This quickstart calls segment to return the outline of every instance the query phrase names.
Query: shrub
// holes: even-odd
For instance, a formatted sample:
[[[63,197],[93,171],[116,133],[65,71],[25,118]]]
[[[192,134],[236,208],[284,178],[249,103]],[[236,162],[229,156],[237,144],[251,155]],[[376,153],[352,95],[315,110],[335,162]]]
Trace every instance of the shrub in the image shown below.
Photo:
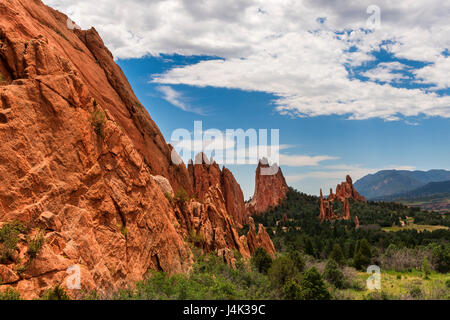
[[[353,263],[354,267],[360,270],[364,270],[370,263],[372,254],[371,253],[370,247],[366,239],[362,239],[357,245],[356,250],[355,257],[354,255]]]
[[[366,300],[394,300],[395,298],[394,296],[384,291],[380,291],[376,290],[378,291],[373,291],[368,294],[363,298]]]
[[[268,275],[271,282],[273,286],[278,287],[282,287],[287,281],[295,278],[298,274],[298,272],[293,261],[285,256],[281,256],[273,261],[272,265],[268,271]]]
[[[177,191],[174,197],[174,200],[177,205],[184,205],[188,200],[188,195],[186,191],[183,187],[180,187]]]
[[[325,284],[320,274],[316,268],[313,267],[305,272],[300,284],[301,287],[300,298],[304,300],[327,300],[331,299],[331,296],[327,289]]]
[[[424,275],[425,279],[429,279],[429,275],[431,274],[430,264],[429,266],[428,260],[425,256],[422,263],[422,271]]]
[[[0,263],[5,263],[12,258],[14,252],[17,248],[17,244],[19,240],[19,234],[25,231],[25,227],[19,222],[14,220],[14,222],[6,224],[0,229]]]
[[[11,288],[7,288],[7,289],[1,292],[0,293],[0,300],[21,300],[19,292]]]
[[[306,254],[308,255],[315,256],[315,249],[313,244],[311,238],[307,237],[306,239],[305,237],[304,249]]]
[[[106,138],[105,137],[104,128],[105,123],[106,125],[106,115],[105,111],[100,108],[96,108],[92,113],[91,118],[91,125],[94,129],[95,133],[102,139]]]
[[[345,260],[345,259],[341,246],[338,244],[334,244],[333,248],[329,256],[329,259],[332,259],[340,265],[343,265]]]
[[[189,237],[188,241],[190,242],[196,246],[201,246],[204,242],[203,236],[202,236],[201,232],[197,232],[193,229],[191,229],[189,233]]]
[[[332,259],[329,259],[327,263],[324,270],[323,275],[324,279],[326,279],[326,280],[337,288],[340,289],[344,288],[344,277],[343,273],[339,270],[337,262]]]
[[[297,271],[301,272],[304,270],[305,266],[305,260],[301,253],[297,251],[291,251],[288,253],[288,257],[291,259],[295,266],[297,270]]]
[[[370,259],[367,257],[362,255],[361,251],[358,251],[355,255],[354,259],[353,260],[353,264],[356,269],[363,270],[370,264]]]
[[[262,273],[267,274],[268,271],[272,264],[272,259],[265,249],[261,247],[260,247],[256,249],[251,258],[251,263],[255,266],[258,271],[258,272]]]
[[[450,246],[447,246],[441,245],[439,246],[434,248],[433,251],[432,256],[432,260],[436,270],[441,273],[446,273],[450,272]]]
[[[59,285],[56,285],[53,289],[49,289],[42,295],[41,300],[70,300],[70,298],[65,291],[64,288]]]
[[[421,288],[416,286],[415,286],[410,289],[409,293],[411,296],[412,297],[417,299],[421,298],[423,294]]]
[[[284,299],[291,300],[300,300],[301,298],[301,288],[299,284],[295,281],[294,280],[290,280],[284,285],[283,290],[283,295]]]
[[[27,238],[28,245],[28,249],[27,253],[31,259],[35,258],[37,254],[42,247],[44,243],[44,237],[42,232],[38,232],[38,233],[33,239]]]
[[[126,239],[128,235],[128,228],[127,230],[126,226],[121,226],[121,233]]]

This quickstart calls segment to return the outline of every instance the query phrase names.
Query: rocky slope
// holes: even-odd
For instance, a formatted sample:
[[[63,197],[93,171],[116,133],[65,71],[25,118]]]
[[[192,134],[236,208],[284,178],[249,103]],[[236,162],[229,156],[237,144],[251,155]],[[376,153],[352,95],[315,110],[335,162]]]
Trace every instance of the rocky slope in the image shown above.
[[[248,215],[258,214],[278,205],[286,196],[288,189],[286,182],[281,169],[275,164],[270,167],[266,159],[262,159],[258,164],[256,171],[255,182],[255,191],[251,201],[246,204],[246,208]]]
[[[95,290],[106,296],[120,287],[133,284],[144,277],[150,269],[172,273],[189,271],[192,261],[191,244],[209,251],[215,250],[232,265],[233,261],[232,249],[236,249],[246,258],[259,245],[273,254],[273,245],[263,229],[251,229],[248,235],[239,238],[233,221],[241,221],[243,202],[240,189],[231,174],[224,170],[216,180],[215,171],[191,175],[184,164],[174,165],[171,160],[171,146],[167,144],[158,128],[135,96],[127,80],[95,30],[72,30],[67,27],[67,16],[42,4],[40,0],[0,0],[0,190],[0,290],[10,287],[17,289],[25,299],[37,298],[46,290],[58,284],[66,287],[67,268],[77,264],[81,269],[81,289],[85,291]],[[79,297],[82,290],[68,290],[72,297]],[[185,190],[185,197],[177,196],[180,190]]]

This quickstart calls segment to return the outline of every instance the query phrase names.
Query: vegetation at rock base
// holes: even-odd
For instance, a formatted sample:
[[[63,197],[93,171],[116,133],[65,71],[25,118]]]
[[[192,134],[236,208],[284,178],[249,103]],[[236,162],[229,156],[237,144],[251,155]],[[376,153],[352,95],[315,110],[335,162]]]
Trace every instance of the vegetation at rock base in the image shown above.
[[[14,252],[17,248],[17,244],[19,240],[19,234],[25,231],[25,227],[21,222],[16,221],[9,223],[5,224],[0,230],[0,263],[3,264],[7,262],[7,261],[11,259]]]
[[[174,198],[173,199],[176,204],[180,206],[184,205],[189,199],[188,195],[185,189],[181,187],[180,187],[175,194]]]
[[[27,237],[28,249],[27,253],[31,259],[35,258],[37,254],[42,247],[44,243],[44,237],[43,233],[39,231],[38,234],[36,234],[34,238]]]
[[[267,274],[268,271],[272,264],[272,259],[265,249],[261,248],[257,248],[253,255],[251,259],[251,262],[258,272],[262,273]]]
[[[448,216],[424,216],[424,212],[397,204],[381,203],[352,203],[351,213],[359,217],[362,226],[356,230],[353,219],[347,221],[321,222],[318,218],[318,198],[290,190],[286,201],[267,212],[253,217],[257,223],[263,223],[277,248],[277,255],[273,260],[264,249],[257,249],[249,261],[236,254],[236,269],[231,268],[213,252],[207,255],[197,254],[194,266],[190,273],[171,276],[163,272],[151,272],[147,279],[138,283],[135,289],[125,289],[115,293],[113,299],[300,299],[305,300],[328,299],[349,299],[370,300],[393,299],[450,299],[449,251],[450,231],[442,229],[431,231],[403,230],[396,232],[384,232],[380,226],[399,224],[408,217],[420,217],[420,223],[448,225]],[[369,290],[365,284],[369,276],[365,269],[370,263],[381,266],[382,290]],[[187,196],[181,191],[173,198],[180,202],[187,201]],[[191,241],[195,241],[197,235],[191,235]],[[281,219],[286,214],[289,219]]]
[[[11,288],[8,288],[3,291],[0,291],[0,300],[21,300],[19,292]]]
[[[92,112],[91,117],[91,125],[94,129],[94,130],[98,137],[99,137],[103,140],[105,138],[104,127],[106,123],[107,120],[105,111],[100,108],[96,107],[94,111]]]
[[[59,285],[56,285],[54,288],[50,289],[49,289],[41,296],[40,300],[71,300],[69,296],[67,294],[64,288]]]

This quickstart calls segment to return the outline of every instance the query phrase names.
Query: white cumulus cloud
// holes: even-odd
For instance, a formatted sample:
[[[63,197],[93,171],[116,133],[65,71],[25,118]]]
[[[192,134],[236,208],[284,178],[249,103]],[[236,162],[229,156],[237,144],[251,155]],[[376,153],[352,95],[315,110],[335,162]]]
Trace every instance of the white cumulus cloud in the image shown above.
[[[280,113],[301,116],[342,115],[352,119],[380,118],[390,120],[419,115],[450,117],[450,97],[434,91],[448,88],[449,59],[442,54],[450,47],[450,2],[436,0],[401,1],[343,0],[338,2],[322,0],[217,0],[201,1],[179,0],[126,1],[112,0],[43,0],[48,4],[69,14],[71,18],[84,28],[95,26],[117,58],[129,58],[163,54],[200,55],[216,56],[221,58],[173,69],[153,79],[162,85],[183,84],[202,87],[207,86],[266,92],[276,96],[276,108]],[[361,81],[353,77],[348,69],[375,60],[371,52],[384,48],[398,58],[427,62],[427,66],[421,69],[410,70],[418,82],[432,85],[429,90],[400,88],[390,85],[403,76],[390,67],[380,66],[366,74],[370,81]],[[367,7],[375,3],[380,10],[380,28],[369,31]]]

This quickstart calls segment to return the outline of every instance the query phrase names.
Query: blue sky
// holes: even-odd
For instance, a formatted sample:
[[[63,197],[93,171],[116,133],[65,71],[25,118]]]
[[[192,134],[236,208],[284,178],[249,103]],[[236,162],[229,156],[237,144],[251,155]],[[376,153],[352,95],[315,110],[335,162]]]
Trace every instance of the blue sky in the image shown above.
[[[305,193],[318,194],[320,187],[328,190],[350,174],[354,180],[383,169],[450,169],[450,77],[450,3],[436,0],[407,1],[369,0],[358,1],[344,0],[338,2],[322,0],[219,0],[199,1],[177,0],[124,1],[114,0],[43,0],[48,4],[66,13],[84,29],[95,26],[127,76],[137,95],[168,140],[175,129],[182,128],[193,131],[194,121],[201,120],[205,129],[279,129],[281,149],[280,163],[289,184]],[[255,165],[230,166],[247,198],[253,193]]]
[[[185,111],[167,101],[165,95],[159,90],[160,84],[151,82],[154,76],[165,72],[177,66],[195,64],[202,60],[217,59],[216,57],[188,57],[176,56],[147,57],[136,59],[121,59],[117,61],[124,71],[141,102],[145,105],[168,141],[176,128],[185,128],[192,132],[195,121],[202,120],[204,130],[211,128],[223,130],[230,128],[241,128],[245,130],[251,128],[280,129],[280,144],[293,146],[283,152],[290,154],[305,154],[310,156],[327,155],[338,158],[322,162],[317,166],[281,167],[291,186],[308,193],[317,194],[321,187],[327,190],[345,177],[345,172],[358,174],[354,178],[359,178],[366,173],[385,168],[406,168],[422,170],[437,168],[450,169],[450,140],[449,119],[438,117],[409,117],[399,121],[386,121],[382,119],[348,120],[346,116],[326,116],[299,118],[281,114],[275,111],[274,101],[277,97],[268,93],[209,87],[200,88],[186,85],[174,85],[170,87],[180,94],[180,98],[192,111]],[[253,194],[255,165],[233,165],[228,166],[235,174],[247,198]],[[381,63],[389,61],[398,61],[418,68],[423,67],[422,63],[394,58],[386,52],[373,52],[376,59],[368,65],[354,68],[355,77],[368,81],[362,74],[377,67]],[[402,84],[405,88],[416,87],[426,88],[430,85],[418,85],[406,80]],[[442,94],[450,94],[448,89]]]

